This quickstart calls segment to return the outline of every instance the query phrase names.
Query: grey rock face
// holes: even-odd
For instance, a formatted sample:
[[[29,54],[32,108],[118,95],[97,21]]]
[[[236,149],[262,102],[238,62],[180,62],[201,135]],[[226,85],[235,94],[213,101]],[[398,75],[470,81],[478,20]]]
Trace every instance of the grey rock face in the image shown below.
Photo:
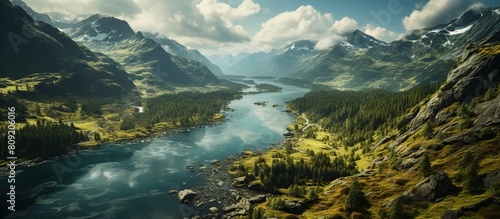
[[[442,171],[432,175],[415,186],[413,190],[409,192],[409,196],[412,200],[417,201],[430,201],[432,202],[439,198],[443,197],[453,192],[456,188],[452,183],[451,179]]]

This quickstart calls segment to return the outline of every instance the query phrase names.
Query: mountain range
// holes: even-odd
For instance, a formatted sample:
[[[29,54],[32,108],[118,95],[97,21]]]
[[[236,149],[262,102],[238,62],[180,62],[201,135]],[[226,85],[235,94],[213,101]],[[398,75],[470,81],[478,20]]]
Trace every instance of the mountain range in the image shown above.
[[[213,74],[212,69],[216,74],[223,75],[222,71],[196,50],[189,50],[184,46],[165,37],[148,33],[135,32],[126,21],[97,14],[91,16],[78,22],[69,23],[55,22],[48,15],[37,13],[20,0],[16,0],[12,2],[17,4],[33,17],[48,26],[55,25],[67,34],[71,39],[92,51],[109,57],[121,65],[128,74],[129,78],[133,81],[142,96],[152,96],[181,87],[204,87],[208,85],[219,85],[226,82],[220,80]]]
[[[3,76],[9,77],[12,81],[2,81],[1,87],[10,86],[14,83],[25,85],[27,90],[33,89],[39,92],[51,95],[61,95],[70,94],[82,96],[99,96],[132,94],[135,89],[134,83],[128,78],[128,74],[122,66],[103,54],[95,53],[71,40],[66,34],[46,23],[34,21],[24,10],[13,5],[8,1],[2,0],[0,4],[1,18],[3,25],[0,31],[0,35],[8,37],[0,41],[1,49],[0,56],[3,62],[0,68]]]
[[[297,41],[280,49],[274,49],[269,52],[262,52],[250,54],[242,58],[233,59],[233,62],[220,59],[214,59],[227,74],[254,76],[259,75],[302,79],[324,84],[340,89],[380,88],[390,90],[401,90],[420,84],[440,81],[446,76],[446,72],[455,64],[466,44],[472,42],[477,42],[490,34],[500,29],[500,20],[499,8],[491,8],[487,9],[471,9],[458,18],[442,25],[412,31],[399,40],[389,43],[384,42],[358,30],[343,36],[343,41],[325,50],[319,50],[315,48],[316,42],[305,40]]]

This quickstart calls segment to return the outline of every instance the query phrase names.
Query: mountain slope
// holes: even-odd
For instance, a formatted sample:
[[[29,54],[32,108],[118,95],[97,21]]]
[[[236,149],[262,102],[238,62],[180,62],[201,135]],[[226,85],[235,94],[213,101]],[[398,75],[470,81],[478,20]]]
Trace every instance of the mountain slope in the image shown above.
[[[216,75],[223,75],[223,73],[219,67],[213,63],[197,50],[192,50],[188,49],[183,45],[174,40],[161,36],[157,34],[148,33],[144,33],[145,36],[156,41],[158,43],[169,53],[173,55],[183,57],[192,60],[197,61],[206,66]]]
[[[479,44],[469,44],[465,49],[461,57],[461,61],[448,73],[446,80],[440,88],[438,92],[429,99],[416,106],[401,122],[397,133],[386,137],[373,147],[374,153],[378,154],[387,153],[390,148],[394,149],[400,164],[401,172],[398,177],[416,176],[416,170],[420,170],[419,162],[423,159],[423,155],[427,153],[432,165],[430,171],[435,174],[423,181],[408,183],[407,192],[395,194],[377,202],[386,202],[386,206],[390,206],[396,197],[400,197],[404,204],[413,208],[418,208],[424,203],[421,199],[435,200],[434,194],[441,198],[441,202],[428,202],[429,206],[424,209],[418,211],[420,217],[430,217],[438,215],[444,215],[454,211],[460,215],[488,218],[498,218],[498,212],[490,210],[499,204],[487,204],[480,202],[491,197],[499,196],[495,193],[494,184],[499,185],[500,162],[498,154],[498,146],[500,142],[500,76],[500,32],[496,32]],[[469,153],[477,161],[478,182],[473,188],[469,187],[468,180],[459,178],[461,160]],[[437,175],[451,184],[445,187],[436,186],[436,191],[425,187],[427,182]],[[388,156],[381,156],[372,163],[372,167],[383,166],[391,162]],[[365,190],[369,191],[373,186],[368,186]],[[455,185],[460,189],[454,192]],[[472,211],[469,206],[475,206]]]
[[[127,74],[122,67],[102,54],[95,54],[86,48],[78,45],[65,34],[50,25],[40,22],[35,22],[25,11],[6,0],[2,0],[0,4],[2,28],[0,34],[6,36],[0,43],[3,49],[0,53],[0,57],[3,63],[0,67],[3,76],[8,77],[12,80],[19,80],[29,78],[30,86],[34,86],[35,90],[42,93],[57,95],[63,95],[70,93],[77,95],[96,95],[100,96],[128,94],[136,86],[128,79]],[[10,84],[3,83],[4,87]]]
[[[295,45],[308,41],[298,41],[281,49],[263,53],[250,54],[233,65],[223,67],[228,69],[228,74],[252,75],[261,75],[279,77],[289,77],[307,80],[327,85],[339,89],[349,89],[380,88],[388,90],[402,90],[420,84],[441,81],[459,57],[465,45],[470,42],[478,42],[489,34],[500,30],[500,16],[496,7],[488,9],[471,9],[458,18],[446,24],[413,31],[402,39],[388,44],[357,30],[344,36],[344,40],[325,50],[314,50],[314,42],[308,42],[311,46],[298,48],[308,48],[308,50],[296,49]]]
[[[217,77],[205,66],[197,62],[181,57],[174,56],[165,51],[162,46],[153,40],[144,36],[141,32],[135,33],[130,27],[127,22],[111,17],[106,17],[99,15],[94,15],[76,24],[68,32],[71,37],[89,48],[93,51],[101,52],[109,56],[125,67],[140,90],[143,95],[148,95],[167,90],[171,90],[175,87],[192,86],[205,86],[209,84],[216,84],[219,82]]]

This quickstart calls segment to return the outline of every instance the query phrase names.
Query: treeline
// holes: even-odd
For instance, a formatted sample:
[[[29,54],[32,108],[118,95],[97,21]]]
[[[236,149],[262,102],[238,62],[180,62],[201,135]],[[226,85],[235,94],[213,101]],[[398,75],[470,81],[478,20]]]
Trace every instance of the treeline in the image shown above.
[[[278,92],[282,91],[282,87],[281,87],[274,85],[263,83],[261,84],[259,84],[255,85],[255,88],[260,92]]]
[[[6,121],[7,119],[7,108],[10,107],[15,107],[16,117],[16,122],[23,122],[25,121],[28,114],[27,112],[27,108],[22,102],[18,101],[18,98],[12,95],[7,94],[7,95],[0,92],[0,112],[2,112],[2,117],[1,115],[0,121]]]
[[[57,123],[46,122],[38,120],[36,125],[27,124],[23,127],[15,131],[15,147],[16,156],[21,157],[33,158],[34,157],[44,157],[44,158],[61,154],[68,152],[66,147],[75,145],[80,142],[88,140],[86,136],[82,132],[77,130],[73,124],[67,125],[60,121]],[[7,156],[8,150],[8,136],[6,131],[3,131],[0,137],[0,145],[2,158],[3,157]]]
[[[330,132],[338,134],[343,137],[339,139],[343,144],[351,146],[358,142],[364,141],[370,139],[373,135],[375,130],[379,129],[385,131],[396,127],[397,123],[397,118],[405,114],[408,109],[412,107],[437,90],[438,85],[423,85],[401,92],[391,92],[380,90],[352,91],[342,91],[334,90],[330,91],[322,90],[307,93],[304,97],[293,100],[288,103],[291,109],[296,110],[300,113],[305,113],[312,122],[320,124],[323,128]]]
[[[293,185],[304,185],[309,182],[309,183],[320,184],[329,182],[340,177],[352,175],[358,172],[355,162],[349,162],[340,157],[336,157],[332,159],[326,154],[321,152],[316,154],[313,150],[308,150],[307,152],[308,158],[296,161],[289,155],[285,155],[278,152],[273,155],[273,159],[270,166],[269,166],[264,158],[260,157],[255,161],[251,170],[246,170],[244,166],[241,165],[233,168],[238,171],[238,174],[251,178],[259,179],[265,189],[272,191],[276,188],[288,188]]]
[[[140,126],[144,127],[148,127],[161,122],[170,122],[174,124],[178,123],[182,126],[188,126],[197,124],[197,122],[209,122],[214,120],[213,116],[218,113],[232,100],[242,97],[239,93],[234,91],[214,91],[216,92],[202,93],[185,92],[176,94],[169,94],[163,95],[147,100],[144,113],[137,113],[129,117],[124,118],[123,122],[120,128],[123,130],[129,130]]]

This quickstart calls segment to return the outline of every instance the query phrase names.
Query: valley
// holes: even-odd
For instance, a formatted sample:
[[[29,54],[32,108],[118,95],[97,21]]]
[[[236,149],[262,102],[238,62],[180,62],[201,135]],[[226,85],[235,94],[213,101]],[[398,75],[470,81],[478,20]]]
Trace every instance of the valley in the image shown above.
[[[286,3],[298,7],[295,11],[255,0],[231,1],[211,0],[167,1],[121,1],[117,4],[74,1],[79,11],[68,12],[65,1],[0,0],[0,47],[0,113],[0,176],[0,191],[8,195],[10,207],[0,209],[1,218],[181,218],[311,219],[369,218],[392,219],[423,218],[499,218],[500,178],[500,9],[497,3],[451,3],[447,6],[431,0],[418,4],[401,3],[402,13],[391,13],[401,24],[378,25],[372,22],[362,25],[367,18],[360,8],[345,2],[346,12],[360,20],[329,13],[337,3]],[[439,12],[422,17],[432,9]]]

